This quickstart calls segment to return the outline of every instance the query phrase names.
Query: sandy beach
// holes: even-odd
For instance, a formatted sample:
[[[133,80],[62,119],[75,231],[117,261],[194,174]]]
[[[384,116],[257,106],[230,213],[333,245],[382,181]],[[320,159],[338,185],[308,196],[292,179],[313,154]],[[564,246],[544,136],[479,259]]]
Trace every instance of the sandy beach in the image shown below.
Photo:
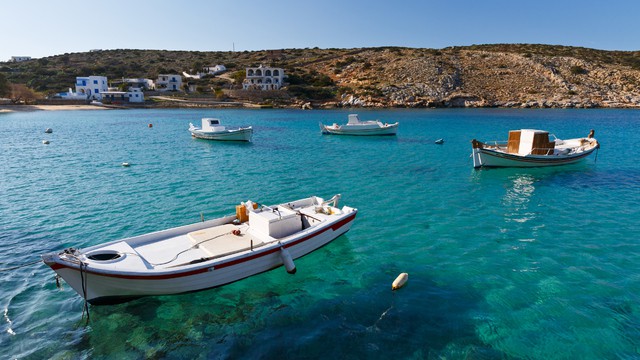
[[[50,111],[73,110],[104,110],[109,109],[104,107],[92,105],[0,105],[0,113],[7,112],[37,111]]]

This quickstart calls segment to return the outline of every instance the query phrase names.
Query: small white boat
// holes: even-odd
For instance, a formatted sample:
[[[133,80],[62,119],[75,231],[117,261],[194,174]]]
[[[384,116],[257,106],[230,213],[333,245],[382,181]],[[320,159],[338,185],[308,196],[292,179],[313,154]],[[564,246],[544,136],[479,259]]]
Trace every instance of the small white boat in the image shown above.
[[[220,124],[220,120],[215,118],[202,118],[202,127],[198,128],[191,123],[189,130],[193,137],[210,140],[229,141],[251,141],[253,131],[251,126],[237,127],[226,127]]]
[[[357,114],[350,114],[348,117],[348,123],[343,125],[339,125],[335,123],[332,125],[325,125],[320,122],[320,126],[322,134],[347,135],[367,136],[382,135],[396,135],[398,126],[398,122],[392,124],[384,123],[384,124],[378,120],[374,120],[360,121]]]
[[[547,131],[528,129],[510,131],[508,141],[495,141],[485,143],[472,139],[472,153],[474,168],[487,167],[538,167],[564,165],[574,163],[586,157],[599,148],[599,144],[593,136],[593,129],[588,137],[564,140],[560,140],[553,135],[555,141],[549,141],[549,135]]]
[[[303,256],[325,245],[350,230],[358,209],[347,206],[338,209],[339,194],[326,201],[315,196],[273,206],[259,206],[252,201],[236,206],[236,214],[170,229],[96,245],[84,249],[70,248],[42,255],[43,260],[81,296],[90,303],[95,305],[120,303],[146,296],[185,293],[217,287],[285,265],[287,272],[295,273],[293,260]]]

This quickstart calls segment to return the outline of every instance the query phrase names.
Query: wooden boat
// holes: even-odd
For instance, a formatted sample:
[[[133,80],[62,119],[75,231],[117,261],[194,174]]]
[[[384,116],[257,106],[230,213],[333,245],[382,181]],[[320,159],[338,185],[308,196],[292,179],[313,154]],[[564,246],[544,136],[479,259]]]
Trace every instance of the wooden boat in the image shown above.
[[[528,129],[510,131],[508,141],[502,142],[497,141],[485,143],[472,139],[472,153],[474,168],[487,167],[537,167],[562,165],[574,163],[586,157],[599,148],[599,144],[593,136],[593,129],[588,137],[563,140],[554,137],[554,141],[549,141],[549,135],[547,131]]]
[[[320,126],[322,134],[347,135],[365,136],[384,135],[396,135],[398,126],[398,122],[392,124],[382,123],[378,120],[374,120],[360,121],[357,114],[350,114],[348,117],[348,123],[343,125],[339,125],[335,123],[332,125],[325,125],[320,122]]]
[[[237,127],[226,127],[220,124],[220,120],[215,118],[203,118],[201,128],[196,127],[191,122],[189,130],[193,137],[210,140],[227,141],[251,141],[253,131],[251,126]]]
[[[43,260],[81,296],[90,303],[95,305],[120,303],[144,296],[174,294],[197,291],[216,287],[285,265],[288,272],[296,272],[293,260],[303,256],[329,243],[350,229],[357,213],[357,209],[347,206],[338,209],[339,194],[326,201],[315,196],[273,206],[262,206],[249,202],[236,206],[236,214],[216,219],[109,242],[84,249],[70,248],[42,255]]]

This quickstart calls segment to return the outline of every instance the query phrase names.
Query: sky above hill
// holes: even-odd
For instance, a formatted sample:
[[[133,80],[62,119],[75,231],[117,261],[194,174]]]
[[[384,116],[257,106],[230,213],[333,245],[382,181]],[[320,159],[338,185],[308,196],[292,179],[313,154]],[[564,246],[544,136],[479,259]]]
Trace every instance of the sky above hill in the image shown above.
[[[100,49],[154,49],[159,50],[234,51],[297,48],[348,48],[394,46],[421,48],[439,48],[477,44],[524,43],[576,46],[606,50],[640,50],[640,1],[628,0],[483,0],[409,0],[405,1],[353,0],[324,0],[320,1],[278,0],[265,1],[253,0],[164,0],[142,1],[121,0],[99,1],[77,1],[23,0],[3,2],[0,8],[0,61],[6,61],[12,56],[30,56],[35,58]]]

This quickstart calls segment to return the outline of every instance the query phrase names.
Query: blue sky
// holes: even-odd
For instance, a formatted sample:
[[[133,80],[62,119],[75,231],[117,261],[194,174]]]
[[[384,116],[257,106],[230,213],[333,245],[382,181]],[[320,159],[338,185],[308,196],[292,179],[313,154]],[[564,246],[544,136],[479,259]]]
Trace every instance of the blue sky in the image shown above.
[[[324,0],[320,1],[288,0],[259,1],[255,0],[136,0],[80,1],[20,0],[3,1],[0,12],[0,60],[6,61],[12,56],[31,56],[36,58],[95,49],[151,49],[207,51],[254,50],[292,48],[346,48],[392,46],[427,48],[499,43],[528,43],[576,46],[608,50],[640,50],[640,1],[548,0],[476,0],[442,1],[426,0],[396,1]]]

